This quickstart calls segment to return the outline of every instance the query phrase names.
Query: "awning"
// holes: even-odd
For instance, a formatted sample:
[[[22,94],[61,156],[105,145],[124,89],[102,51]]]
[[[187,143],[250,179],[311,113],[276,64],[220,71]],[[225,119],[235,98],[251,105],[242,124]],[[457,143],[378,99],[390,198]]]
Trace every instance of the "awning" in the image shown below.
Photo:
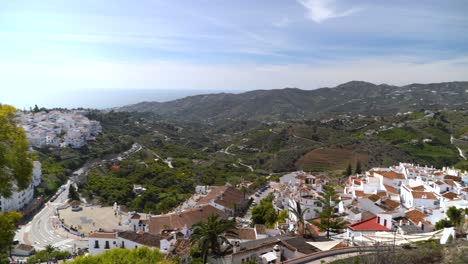
[[[261,257],[266,259],[267,262],[273,261],[277,259],[277,258],[276,254],[272,252],[268,252],[268,253],[261,255]]]
[[[325,241],[323,242],[306,242],[309,244],[321,250],[322,251],[330,250],[331,249],[340,243],[340,241]]]

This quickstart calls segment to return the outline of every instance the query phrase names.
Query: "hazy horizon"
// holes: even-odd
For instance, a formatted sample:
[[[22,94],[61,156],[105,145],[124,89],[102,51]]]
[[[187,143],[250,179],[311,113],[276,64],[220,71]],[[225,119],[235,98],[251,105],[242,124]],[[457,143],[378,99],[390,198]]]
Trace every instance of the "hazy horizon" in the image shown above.
[[[90,89],[86,89],[67,91],[55,91],[45,94],[39,91],[25,98],[21,93],[16,93],[12,91],[7,94],[0,95],[0,103],[12,105],[21,110],[25,109],[28,110],[37,104],[39,107],[54,108],[77,108],[81,107],[86,108],[104,109],[124,106],[146,101],[151,101],[164,102],[178,99],[190,96],[211,93],[219,93],[223,92],[230,93],[238,93],[243,91],[228,90],[226,91],[210,90],[178,89],[174,90],[164,89],[153,90],[149,89]]]

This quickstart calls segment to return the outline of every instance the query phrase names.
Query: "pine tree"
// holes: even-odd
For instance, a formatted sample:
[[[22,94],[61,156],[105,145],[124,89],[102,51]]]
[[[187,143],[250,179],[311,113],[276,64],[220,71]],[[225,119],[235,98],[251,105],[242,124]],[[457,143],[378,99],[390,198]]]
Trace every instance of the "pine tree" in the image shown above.
[[[352,168],[351,164],[348,164],[348,166],[346,170],[346,176],[348,176],[352,175]]]
[[[360,160],[358,160],[356,164],[355,174],[356,172],[356,174],[360,174],[362,173],[362,169]]]
[[[75,201],[73,200],[79,201],[80,199],[79,195],[74,185],[72,184],[70,184],[69,189],[68,197],[70,201]]]
[[[336,209],[338,205],[339,201],[338,195],[335,190],[334,186],[327,185],[323,187],[324,191],[323,190],[322,197],[318,199],[322,205],[322,211],[316,210],[319,215],[320,221],[317,225],[321,231],[327,231],[327,238],[331,237],[330,236],[330,232],[337,232],[345,227],[345,223],[341,217],[336,213]]]

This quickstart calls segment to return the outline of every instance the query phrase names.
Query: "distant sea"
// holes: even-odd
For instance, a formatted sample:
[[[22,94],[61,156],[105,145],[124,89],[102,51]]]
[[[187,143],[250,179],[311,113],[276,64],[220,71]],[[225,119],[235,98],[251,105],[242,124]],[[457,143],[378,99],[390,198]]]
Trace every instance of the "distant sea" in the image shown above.
[[[0,95],[0,103],[10,104],[20,109],[28,109],[36,104],[40,107],[52,108],[56,107],[65,108],[76,108],[81,107],[86,108],[105,109],[143,102],[144,101],[155,101],[162,102],[169,101],[189,96],[203,94],[227,92],[225,93],[238,93],[242,91],[226,90],[181,90],[141,89],[80,89],[82,90],[64,91],[55,91],[43,92],[39,91],[26,93],[19,91],[9,91]]]

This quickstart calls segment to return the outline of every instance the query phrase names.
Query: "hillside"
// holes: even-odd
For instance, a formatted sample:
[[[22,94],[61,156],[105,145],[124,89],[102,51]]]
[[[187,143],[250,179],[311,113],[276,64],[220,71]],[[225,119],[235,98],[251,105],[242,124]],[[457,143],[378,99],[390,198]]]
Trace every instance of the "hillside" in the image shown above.
[[[339,113],[350,113],[368,115],[385,115],[424,109],[424,110],[449,109],[457,108],[468,103],[468,82],[456,82],[425,84],[412,84],[400,87],[383,84],[379,85],[358,81],[352,81],[333,88],[322,88],[314,90],[303,90],[295,88],[289,88],[273,90],[256,90],[238,94],[223,93],[192,96],[172,101],[162,103],[156,102],[145,102],[117,108],[116,111],[141,112],[152,112],[164,118],[198,121],[213,121],[230,119],[241,120],[253,120],[272,121],[292,119],[304,119],[330,116]]]

